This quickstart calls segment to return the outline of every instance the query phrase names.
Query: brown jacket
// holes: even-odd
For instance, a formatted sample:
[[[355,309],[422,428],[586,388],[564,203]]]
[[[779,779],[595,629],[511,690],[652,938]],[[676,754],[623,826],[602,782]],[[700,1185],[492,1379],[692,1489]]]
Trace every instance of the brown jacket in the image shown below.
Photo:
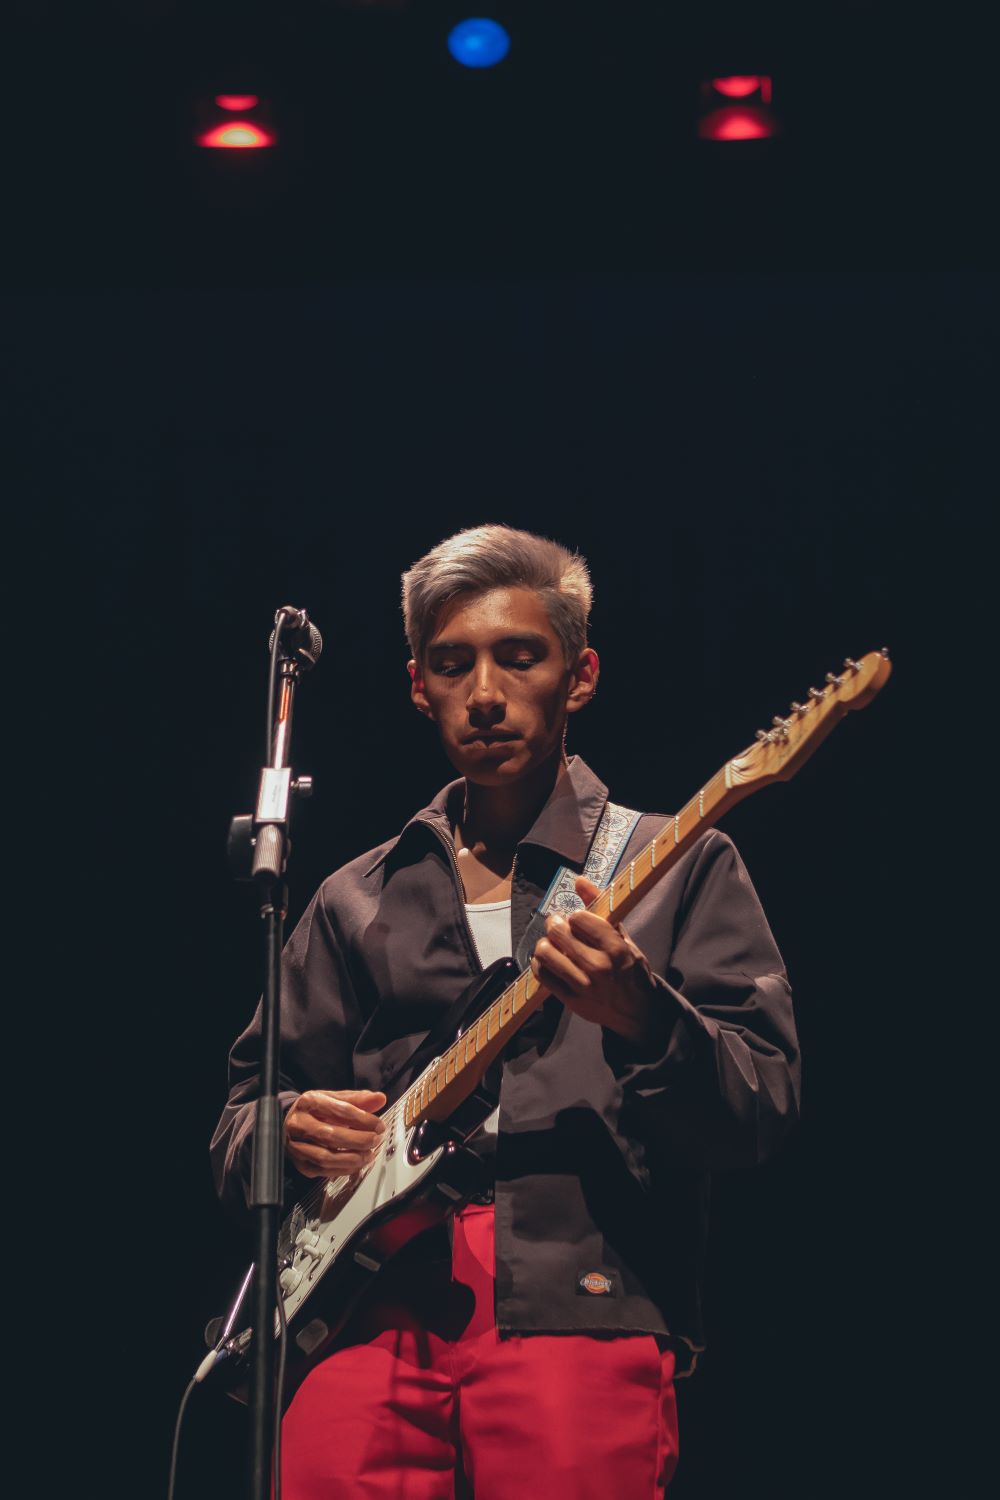
[[[675,1022],[658,1056],[644,1053],[549,999],[516,1037],[503,1063],[496,1159],[497,1326],[505,1332],[651,1332],[674,1340],[683,1365],[703,1342],[698,1289],[710,1168],[759,1163],[797,1117],[799,1082],[797,1046],[788,980],[758,899],[731,840],[710,829],[637,906],[624,924],[648,958]],[[290,938],[283,956],[280,1085],[286,1108],[306,1088],[382,1087],[479,970],[452,847],[450,814],[463,786],[455,781],[410,820],[397,838],[344,866],[323,883]],[[609,794],[578,756],[517,851],[511,892],[514,952],[556,869],[563,862],[581,871]],[[259,1012],[230,1052],[230,1096],[211,1144],[219,1195],[238,1208],[245,1205],[259,1064]],[[668,819],[645,813],[633,832],[622,861],[632,858]],[[581,1282],[590,1273],[600,1273],[589,1285],[610,1288],[593,1295]]]

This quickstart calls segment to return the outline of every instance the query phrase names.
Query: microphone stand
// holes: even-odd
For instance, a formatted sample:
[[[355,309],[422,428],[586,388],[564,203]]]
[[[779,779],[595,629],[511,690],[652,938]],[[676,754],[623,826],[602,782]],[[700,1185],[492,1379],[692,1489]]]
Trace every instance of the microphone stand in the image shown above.
[[[279,1100],[280,963],[288,892],[284,877],[289,847],[288,832],[293,794],[308,798],[312,789],[311,778],[290,779],[290,742],[295,690],[301,673],[313,665],[323,643],[303,612],[284,607],[277,613],[272,649],[269,707],[277,700],[269,748],[269,763],[261,772],[256,814],[232,819],[229,842],[230,859],[236,879],[253,879],[259,894],[261,915],[265,924],[265,964],[261,1014],[262,1061],[260,1090],[253,1133],[250,1205],[253,1222],[254,1271],[251,1304],[253,1334],[250,1377],[250,1500],[270,1500],[275,1422],[281,1418],[275,1407],[275,1342],[277,1291],[277,1245],[283,1194],[283,1134]],[[301,642],[294,652],[282,651],[282,634],[289,625],[288,636]]]

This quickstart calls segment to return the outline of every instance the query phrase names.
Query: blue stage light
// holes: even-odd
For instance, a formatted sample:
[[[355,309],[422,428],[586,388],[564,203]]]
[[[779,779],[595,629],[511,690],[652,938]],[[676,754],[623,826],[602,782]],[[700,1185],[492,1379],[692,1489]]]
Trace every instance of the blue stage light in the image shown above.
[[[498,64],[507,54],[510,48],[510,37],[504,27],[495,21],[485,18],[471,18],[457,24],[448,35],[448,48],[454,58],[463,66],[473,68],[487,68]]]

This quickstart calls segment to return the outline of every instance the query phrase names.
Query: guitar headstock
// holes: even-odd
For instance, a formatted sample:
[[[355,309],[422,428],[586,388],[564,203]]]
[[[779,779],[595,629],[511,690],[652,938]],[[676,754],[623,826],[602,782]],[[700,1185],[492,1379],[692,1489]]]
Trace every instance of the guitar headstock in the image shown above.
[[[885,684],[892,670],[887,647],[859,659],[846,658],[840,673],[828,673],[823,688],[810,687],[803,702],[792,701],[788,717],[774,716],[770,729],[757,731],[756,743],[730,762],[731,784],[745,786],[752,782],[790,779],[846,712],[866,706]]]

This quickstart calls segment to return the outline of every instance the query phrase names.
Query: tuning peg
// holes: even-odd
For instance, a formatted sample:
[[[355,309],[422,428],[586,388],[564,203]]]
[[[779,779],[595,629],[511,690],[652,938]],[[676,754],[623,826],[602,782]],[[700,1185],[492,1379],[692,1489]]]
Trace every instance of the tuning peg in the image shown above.
[[[844,678],[833,673],[827,673],[825,679],[827,683],[835,686],[839,686],[843,682]]]
[[[825,695],[825,690],[819,690],[814,687],[810,687],[808,691],[808,696],[813,699],[816,700],[822,699]]]
[[[889,648],[887,647],[882,647],[879,653],[883,658],[888,659],[890,655]]]
[[[857,661],[847,656],[844,660],[843,666],[853,672],[857,672],[861,670],[860,665]]]
[[[772,718],[772,725],[777,728],[787,733],[791,726],[791,720],[787,720],[777,715]]]
[[[804,705],[794,701],[789,705],[793,713],[798,714],[802,714],[806,712],[808,705]]]

